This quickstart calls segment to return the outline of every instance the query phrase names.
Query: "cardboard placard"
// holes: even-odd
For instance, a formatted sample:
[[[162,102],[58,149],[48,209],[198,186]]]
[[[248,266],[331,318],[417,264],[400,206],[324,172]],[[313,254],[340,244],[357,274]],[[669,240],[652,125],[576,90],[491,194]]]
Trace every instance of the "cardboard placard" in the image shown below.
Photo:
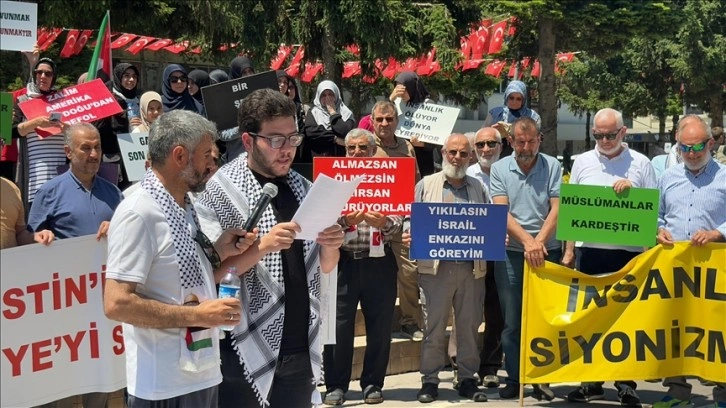
[[[277,74],[274,70],[265,72],[212,85],[201,88],[202,96],[206,112],[207,118],[216,123],[217,127],[220,131],[233,128],[237,126],[237,114],[241,101],[254,90],[269,88],[270,89],[278,90]]]
[[[0,136],[6,145],[12,144],[12,134],[13,102],[13,97],[12,93],[4,93],[0,93]]]
[[[130,181],[137,181],[141,180],[146,172],[146,168],[145,164],[148,157],[148,133],[129,133],[125,134],[118,134],[118,142],[127,175]]]
[[[0,47],[2,50],[23,51],[32,51],[37,41],[37,4],[26,2],[0,1],[0,12]]]
[[[401,111],[398,126],[395,132],[397,136],[407,139],[416,136],[420,142],[443,145],[445,140],[451,134],[461,109],[452,107],[428,103],[412,104],[414,103],[401,103],[399,107]]]

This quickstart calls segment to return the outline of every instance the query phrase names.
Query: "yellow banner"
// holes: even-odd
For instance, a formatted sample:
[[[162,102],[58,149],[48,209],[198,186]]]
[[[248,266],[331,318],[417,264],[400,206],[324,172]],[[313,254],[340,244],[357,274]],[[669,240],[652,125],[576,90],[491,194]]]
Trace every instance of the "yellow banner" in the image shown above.
[[[696,248],[684,242],[670,247],[657,246],[635,258],[620,271],[604,276],[589,276],[568,268],[548,262],[544,268],[532,269],[525,265],[520,370],[522,383],[544,383],[651,379],[679,375],[692,375],[713,381],[726,383],[726,244],[721,243]]]

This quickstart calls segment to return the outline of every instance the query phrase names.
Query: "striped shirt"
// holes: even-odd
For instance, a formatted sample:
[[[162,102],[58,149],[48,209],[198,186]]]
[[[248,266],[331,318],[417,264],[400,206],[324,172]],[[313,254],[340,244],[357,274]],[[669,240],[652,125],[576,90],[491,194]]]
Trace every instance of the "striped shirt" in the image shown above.
[[[58,167],[66,164],[66,156],[64,150],[64,138],[62,134],[47,136],[49,137],[41,138],[34,132],[30,132],[26,137],[27,141],[28,159],[28,201],[32,202],[38,189],[45,183],[58,175]]]
[[[658,227],[663,228],[671,233],[674,241],[690,241],[692,235],[699,230],[717,230],[726,238],[726,212],[723,207],[726,202],[726,166],[711,160],[699,174],[695,175],[685,167],[682,163],[667,169],[659,182],[660,198],[658,221]]]

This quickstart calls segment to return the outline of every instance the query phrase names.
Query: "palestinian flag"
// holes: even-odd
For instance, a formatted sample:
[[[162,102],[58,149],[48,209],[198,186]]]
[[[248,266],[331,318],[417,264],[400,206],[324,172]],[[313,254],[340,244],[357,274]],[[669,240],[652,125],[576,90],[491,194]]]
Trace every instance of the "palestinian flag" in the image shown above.
[[[187,327],[186,330],[185,342],[188,350],[193,351],[197,351],[204,348],[208,348],[213,346],[212,342],[212,338],[210,336],[209,329],[205,328],[195,327]]]
[[[111,41],[110,20],[110,13],[108,10],[101,24],[98,35],[93,56],[89,65],[88,74],[86,81],[89,82],[98,77],[98,71],[103,71],[107,77],[103,80],[107,80],[111,79],[112,71]]]

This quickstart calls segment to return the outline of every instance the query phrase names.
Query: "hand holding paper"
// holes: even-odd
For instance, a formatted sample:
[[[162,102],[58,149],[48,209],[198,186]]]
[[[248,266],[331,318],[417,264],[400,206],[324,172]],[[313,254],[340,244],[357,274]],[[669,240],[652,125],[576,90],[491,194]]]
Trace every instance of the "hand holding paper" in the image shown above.
[[[298,209],[292,220],[300,226],[301,230],[294,239],[314,240],[318,239],[318,234],[330,226],[335,224],[344,207],[363,178],[359,177],[347,182],[337,181],[323,174],[320,174]]]

